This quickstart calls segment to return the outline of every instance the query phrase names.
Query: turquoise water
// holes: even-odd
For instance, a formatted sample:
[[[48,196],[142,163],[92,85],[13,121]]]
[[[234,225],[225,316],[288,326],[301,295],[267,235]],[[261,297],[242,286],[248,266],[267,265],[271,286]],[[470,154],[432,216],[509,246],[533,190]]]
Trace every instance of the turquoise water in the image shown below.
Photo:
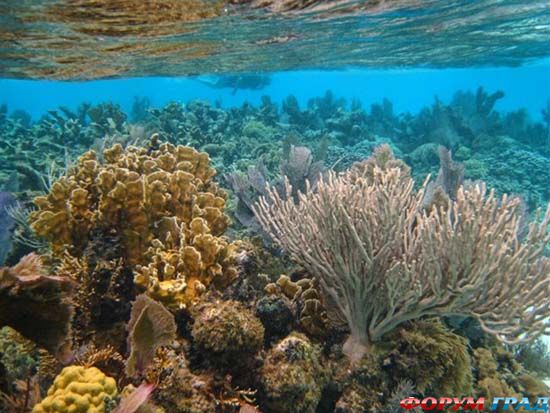
[[[61,413],[77,411],[88,413],[405,413],[401,400],[433,398],[460,398],[485,399],[485,412],[496,397],[526,398],[522,403],[543,403],[550,393],[550,5],[545,1],[165,0],[9,0],[0,2],[0,413]]]
[[[339,97],[361,100],[367,106],[384,98],[391,99],[396,112],[416,112],[433,103],[435,95],[447,103],[457,90],[472,90],[482,86],[489,91],[503,90],[506,98],[497,101],[496,109],[510,111],[525,107],[533,117],[538,118],[550,95],[550,63],[544,60],[539,63],[517,68],[499,67],[495,68],[429,69],[374,70],[364,69],[325,71],[314,70],[268,73],[272,83],[260,90],[243,89],[233,93],[233,89],[214,89],[194,78],[144,78],[60,83],[49,81],[27,81],[11,79],[0,80],[1,103],[6,103],[11,110],[24,109],[37,118],[57,106],[75,108],[82,102],[100,103],[108,101],[120,104],[124,110],[129,111],[135,96],[147,96],[153,106],[162,106],[171,101],[186,102],[195,99],[204,99],[211,102],[220,101],[223,107],[239,106],[246,102],[257,105],[264,94],[279,102],[292,93],[304,105],[308,99],[321,95],[327,90],[331,90]],[[205,75],[202,79],[211,79],[212,76]]]

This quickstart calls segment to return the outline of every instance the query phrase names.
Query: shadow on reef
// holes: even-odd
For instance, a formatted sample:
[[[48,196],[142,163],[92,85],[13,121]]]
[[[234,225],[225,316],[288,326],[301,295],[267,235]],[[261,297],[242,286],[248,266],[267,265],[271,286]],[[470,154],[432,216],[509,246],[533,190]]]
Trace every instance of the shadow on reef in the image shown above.
[[[545,254],[550,212],[528,225],[525,204],[519,197],[499,197],[482,183],[468,179],[468,163],[454,161],[449,150],[435,146],[437,178],[423,184],[414,181],[414,169],[395,156],[390,146],[413,149],[443,143],[462,153],[484,134],[500,140],[496,131],[505,121],[491,109],[501,94],[488,95],[481,89],[475,94],[459,93],[451,105],[436,104],[421,116],[445,124],[446,132],[419,138],[422,144],[406,137],[405,118],[393,116],[389,101],[364,112],[355,101],[351,111],[329,93],[301,109],[292,97],[284,101],[282,112],[265,97],[261,106],[225,110],[199,102],[145,111],[146,100],[136,101],[133,124],[112,104],[53,114],[35,124],[21,117],[3,117],[0,127],[15,134],[4,154],[19,178],[9,178],[19,203],[8,210],[16,242],[0,275],[0,407],[3,412],[63,413],[77,411],[91,413],[314,412],[398,412],[400,399],[411,396],[491,397],[499,395],[541,397],[549,391],[541,380],[550,374],[550,358],[538,336],[548,332],[550,259]],[[67,159],[88,146],[94,147],[56,171],[32,157],[39,148],[50,154],[49,161]],[[546,143],[523,143],[522,150],[545,161]],[[34,140],[46,122],[54,135]],[[36,251],[24,256],[20,245],[37,246]],[[232,187],[235,196],[232,202],[220,184]],[[242,226],[231,226],[230,211]],[[452,135],[458,143],[438,140]],[[516,285],[534,286],[528,292]],[[39,188],[34,175],[43,177]]]

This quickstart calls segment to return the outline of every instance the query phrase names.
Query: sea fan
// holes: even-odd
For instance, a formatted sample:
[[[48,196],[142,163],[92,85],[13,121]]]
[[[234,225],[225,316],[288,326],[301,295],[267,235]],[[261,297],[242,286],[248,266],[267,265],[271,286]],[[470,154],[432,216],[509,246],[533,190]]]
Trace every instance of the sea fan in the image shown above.
[[[176,324],[173,316],[163,305],[143,294],[136,298],[133,304],[130,320],[128,324],[128,345],[130,349],[130,355],[127,362],[126,371],[129,376],[134,376],[144,372],[153,359],[157,348],[161,346],[168,345],[176,338]]]
[[[134,413],[149,400],[150,397],[155,388],[154,384],[149,384],[144,382],[141,385],[128,395],[122,399],[118,407],[114,411],[113,413]]]

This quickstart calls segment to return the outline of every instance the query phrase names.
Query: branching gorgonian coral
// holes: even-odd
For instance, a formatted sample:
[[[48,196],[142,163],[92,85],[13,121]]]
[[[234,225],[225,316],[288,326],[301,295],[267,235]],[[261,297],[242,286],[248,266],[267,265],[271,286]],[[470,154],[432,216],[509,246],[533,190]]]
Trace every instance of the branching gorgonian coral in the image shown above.
[[[503,196],[500,200],[482,185],[459,189],[455,200],[428,210],[422,206],[426,185],[416,191],[408,171],[393,162],[366,168],[364,174],[356,168],[339,176],[333,173],[317,184],[316,192],[306,191],[296,203],[290,196],[284,200],[274,189],[256,205],[255,212],[264,229],[300,264],[318,278],[328,302],[333,304],[335,314],[348,324],[351,335],[343,350],[352,357],[360,357],[370,343],[378,341],[387,333],[403,322],[429,315],[463,315],[475,317],[485,331],[495,335],[503,342],[512,343],[527,341],[550,331],[550,259],[544,256],[544,249],[550,240],[547,228],[550,221],[550,206],[541,224],[531,226],[528,235],[523,242],[518,241],[519,199]]]

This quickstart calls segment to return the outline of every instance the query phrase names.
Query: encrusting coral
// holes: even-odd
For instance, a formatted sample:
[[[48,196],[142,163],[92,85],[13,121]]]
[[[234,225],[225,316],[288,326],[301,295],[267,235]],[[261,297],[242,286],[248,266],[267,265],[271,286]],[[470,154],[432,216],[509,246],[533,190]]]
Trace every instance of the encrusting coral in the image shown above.
[[[377,411],[382,409],[384,395],[389,394],[388,389],[391,381],[385,372],[391,371],[382,369],[384,363],[383,356],[379,351],[371,351],[362,358],[359,362],[352,366],[345,360],[335,360],[336,364],[332,378],[332,386],[340,391],[335,406],[335,411],[339,413],[352,413],[362,411]]]
[[[264,328],[255,315],[242,304],[236,301],[216,301],[204,303],[197,308],[192,331],[192,335],[195,342],[200,348],[215,355],[236,356],[241,357],[255,353],[262,347],[264,338]],[[236,361],[231,358],[232,363]]]
[[[31,226],[37,234],[49,240],[54,254],[62,260],[66,254],[81,259],[93,236],[98,233],[116,238],[124,263],[135,271],[135,283],[152,297],[173,308],[182,308],[190,304],[212,284],[219,286],[227,284],[237,276],[232,260],[239,243],[230,243],[221,236],[230,222],[224,211],[226,194],[212,181],[215,171],[209,165],[209,156],[188,147],[160,143],[154,134],[148,148],[131,146],[124,150],[119,143],[104,151],[102,162],[92,150],[81,157],[75,167],[53,184],[49,194],[35,199],[38,210],[30,215]]]
[[[156,395],[156,399],[164,406],[168,412],[187,413],[207,413],[216,411],[216,401],[209,390],[210,378],[192,374],[186,367],[179,366],[175,368],[173,373],[167,378],[168,386],[164,389],[160,389]]]
[[[475,377],[477,381],[475,386],[478,395],[484,397],[489,400],[502,394],[506,394],[519,399],[526,397],[533,401],[541,395],[547,394],[549,389],[547,384],[542,380],[537,378],[523,366],[515,360],[515,355],[509,352],[499,343],[493,343],[487,348],[480,347],[475,349],[473,353],[474,369]]]
[[[311,343],[305,336],[298,333],[293,333],[277,343],[267,354],[262,368],[260,372],[260,378],[265,395],[266,403],[274,412],[287,413],[314,413],[321,396],[322,390],[328,379],[327,372],[322,365],[320,346]]]
[[[470,356],[468,340],[452,332],[439,319],[420,319],[403,324],[386,336],[384,341],[373,343],[368,352],[359,361],[352,363],[340,354],[332,352],[330,363],[333,369],[328,387],[338,393],[335,411],[339,413],[349,413],[369,411],[378,411],[389,412],[398,411],[399,402],[406,397],[426,397],[436,394],[456,394],[458,398],[476,395],[484,383],[477,381],[479,377],[473,374],[472,366],[476,361]]]
[[[32,413],[106,413],[106,401],[114,399],[117,395],[117,390],[116,383],[114,379],[105,375],[98,369],[94,367],[87,368],[80,366],[70,366],[63,369],[61,373],[56,377],[45,398],[33,408]]]
[[[472,378],[470,357],[468,353],[467,340],[447,330],[442,323],[436,320],[419,320],[403,328],[399,328],[389,337],[394,348],[389,354],[391,364],[392,374],[402,379],[406,378],[413,381],[418,392],[426,394],[454,394],[464,396],[470,395],[472,391]]]
[[[256,314],[261,321],[265,329],[265,336],[268,341],[272,341],[274,339],[279,339],[289,334],[292,329],[295,316],[295,313],[293,303],[284,295],[269,294],[258,300],[256,304]]]

